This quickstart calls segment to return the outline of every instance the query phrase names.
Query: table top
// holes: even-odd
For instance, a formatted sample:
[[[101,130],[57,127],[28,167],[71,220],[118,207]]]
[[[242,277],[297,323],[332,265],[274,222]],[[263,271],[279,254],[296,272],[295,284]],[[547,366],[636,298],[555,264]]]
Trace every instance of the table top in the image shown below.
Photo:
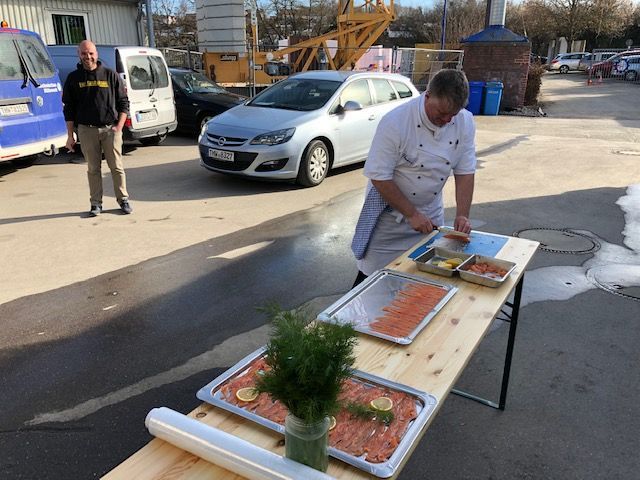
[[[519,238],[509,237],[507,242],[494,257],[516,262],[517,267],[501,287],[493,288],[469,283],[456,278],[446,278],[419,271],[408,255],[414,247],[389,264],[387,268],[433,279],[443,283],[455,284],[459,290],[410,345],[402,346],[361,333],[357,348],[355,368],[430,393],[440,400],[436,409],[441,406],[484,337],[495,317],[524,273],[538,246],[537,242]],[[104,476],[105,480],[157,479],[166,478],[185,480],[218,478],[233,479],[243,478],[159,439],[155,439]],[[284,443],[282,435],[218,408],[204,403],[188,414],[189,416],[280,455],[284,455]],[[327,474],[340,479],[376,478],[336,459],[331,459]],[[437,410],[430,416],[430,422],[436,416]],[[424,435],[428,423],[419,436]]]

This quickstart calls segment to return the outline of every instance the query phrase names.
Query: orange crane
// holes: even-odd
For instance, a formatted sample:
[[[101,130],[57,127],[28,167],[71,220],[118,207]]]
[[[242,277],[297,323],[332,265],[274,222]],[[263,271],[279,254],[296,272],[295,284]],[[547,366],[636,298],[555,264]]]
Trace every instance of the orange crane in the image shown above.
[[[206,70],[213,79],[222,85],[237,86],[245,86],[250,82],[258,86],[267,85],[286,77],[288,74],[305,71],[316,66],[322,59],[326,60],[327,68],[334,70],[352,70],[357,62],[395,19],[394,0],[366,0],[356,5],[355,0],[338,0],[337,30],[312,38],[282,49],[268,52],[258,52],[255,47],[256,30],[255,21],[252,17],[251,50],[248,58],[235,53],[204,53],[203,58]],[[337,41],[335,47],[328,45],[329,40]],[[291,59],[290,63],[284,62],[285,57]],[[335,48],[335,53],[332,57],[330,52]],[[252,73],[250,67],[252,62],[254,67]]]

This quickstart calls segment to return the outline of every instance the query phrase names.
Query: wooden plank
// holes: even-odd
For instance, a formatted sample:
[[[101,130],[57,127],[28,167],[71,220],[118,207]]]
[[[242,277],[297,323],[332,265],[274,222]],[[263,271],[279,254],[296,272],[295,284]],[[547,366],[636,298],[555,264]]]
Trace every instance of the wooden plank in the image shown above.
[[[410,345],[402,346],[367,335],[360,335],[356,351],[356,368],[433,394],[440,401],[431,419],[432,420],[484,337],[497,314],[524,273],[538,246],[537,242],[516,238],[510,238],[495,257],[515,262],[517,266],[509,279],[498,289],[468,283],[456,278],[446,278],[419,271],[407,255],[426,240],[424,240],[389,264],[392,269],[433,279],[442,283],[456,284],[459,290]],[[193,480],[216,478],[237,479],[241,477],[183,451],[163,441],[155,439],[106,475],[104,480],[156,480],[160,479]],[[284,455],[283,438],[279,434],[210,405],[203,404],[188,415],[193,418],[237,436],[280,455]],[[340,479],[358,479],[375,478],[353,467],[332,459],[327,474]],[[427,424],[419,437],[427,430]]]

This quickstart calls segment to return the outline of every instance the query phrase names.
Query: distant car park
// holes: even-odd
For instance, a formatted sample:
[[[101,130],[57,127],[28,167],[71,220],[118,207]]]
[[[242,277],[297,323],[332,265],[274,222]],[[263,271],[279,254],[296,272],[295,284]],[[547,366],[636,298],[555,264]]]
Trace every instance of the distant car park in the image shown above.
[[[399,105],[420,94],[407,77],[396,74],[332,71],[312,71],[290,76],[261,92],[245,104],[229,110],[213,118],[203,127],[199,141],[201,165],[211,171],[268,179],[293,180],[304,186],[315,186],[322,182],[331,168],[365,161],[375,131],[382,116]]]
[[[549,65],[549,70],[553,71],[557,71],[562,74],[566,74],[571,70],[578,70],[578,66],[580,61],[588,52],[570,52],[556,55]]]
[[[182,68],[170,68],[176,107],[178,126],[180,130],[197,134],[210,119],[237,105],[244,103],[248,98],[229,92],[199,72]]]

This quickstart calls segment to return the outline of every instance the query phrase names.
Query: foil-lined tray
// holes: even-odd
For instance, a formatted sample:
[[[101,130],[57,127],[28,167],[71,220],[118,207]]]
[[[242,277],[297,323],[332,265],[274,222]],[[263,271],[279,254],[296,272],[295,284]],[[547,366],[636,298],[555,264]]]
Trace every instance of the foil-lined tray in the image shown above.
[[[365,455],[357,457],[331,446],[328,449],[329,455],[366,472],[381,478],[387,478],[394,475],[411,449],[412,445],[417,441],[420,433],[428,421],[438,403],[437,399],[432,395],[399,383],[395,382],[358,370],[354,370],[352,379],[373,386],[383,387],[410,395],[415,401],[417,416],[412,420],[393,453],[385,462],[375,463],[366,460]],[[212,405],[216,406],[280,433],[284,435],[284,426],[280,424],[226,401],[220,389],[228,380],[247,374],[252,363],[265,355],[266,347],[262,347],[244,358],[197,392],[197,398]]]
[[[318,320],[333,323],[351,323],[356,331],[391,341],[400,344],[410,344],[458,290],[457,286],[439,283],[433,280],[388,269],[383,269],[375,272],[333,304],[318,315]],[[383,309],[391,304],[397,296],[399,291],[405,289],[409,284],[428,285],[441,289],[444,296],[422,319],[408,335],[398,336],[387,334],[373,329],[372,324],[379,318],[384,315]]]

